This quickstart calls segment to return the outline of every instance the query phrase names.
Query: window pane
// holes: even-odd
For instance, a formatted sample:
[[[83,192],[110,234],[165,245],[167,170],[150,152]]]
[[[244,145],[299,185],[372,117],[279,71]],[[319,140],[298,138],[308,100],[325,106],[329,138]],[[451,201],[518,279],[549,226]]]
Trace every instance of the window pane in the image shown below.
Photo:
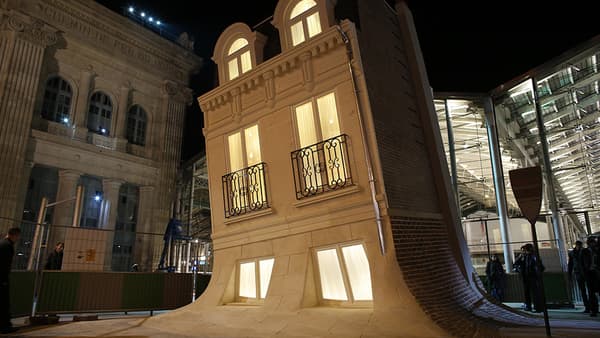
[[[246,153],[248,166],[251,166],[261,162],[260,143],[259,136],[258,127],[259,126],[255,125],[246,129],[245,130],[245,137]]]
[[[238,63],[237,58],[234,58],[228,62],[229,78],[231,80],[236,78],[239,76]]]
[[[298,3],[292,10],[290,15],[290,19],[292,19],[305,12],[309,9],[315,6],[316,6],[316,2],[312,0],[302,0],[298,2]]]
[[[323,298],[333,300],[348,300],[343,280],[342,272],[340,268],[339,262],[336,249],[318,251],[317,254],[320,278]]]
[[[342,250],[353,296],[355,300],[372,300],[372,291],[370,271],[367,257],[363,245],[360,244],[341,248]]]
[[[296,117],[300,142],[300,145],[302,148],[316,143],[318,142],[317,137],[313,112],[312,105],[311,101],[310,102],[296,107]]]
[[[307,17],[307,23],[308,33],[309,37],[313,37],[321,32],[321,28],[319,14],[318,12],[315,13]]]
[[[255,262],[244,263],[240,264],[240,269],[239,292],[239,296],[243,297],[252,298],[256,298],[256,285],[255,266]]]
[[[302,21],[299,21],[291,26],[292,43],[294,47],[295,46],[305,41],[305,39]]]
[[[239,50],[248,45],[248,41],[246,39],[242,38],[237,38],[232,44],[228,52],[228,55],[230,55],[234,53]]]
[[[251,60],[250,51],[245,51],[241,56],[241,61],[242,73],[244,73],[252,69],[252,64]]]
[[[270,258],[272,259],[267,259],[259,261],[259,265],[260,287],[260,298],[266,298],[267,292],[269,285],[272,273],[274,262],[274,258]]]
[[[317,105],[319,113],[322,135],[323,139],[329,139],[340,135],[340,131],[335,97],[334,92],[324,96],[317,99]]]
[[[243,168],[244,166],[243,162],[243,158],[241,138],[241,133],[237,133],[229,136],[228,139],[229,150],[230,168],[231,172],[234,172]]]

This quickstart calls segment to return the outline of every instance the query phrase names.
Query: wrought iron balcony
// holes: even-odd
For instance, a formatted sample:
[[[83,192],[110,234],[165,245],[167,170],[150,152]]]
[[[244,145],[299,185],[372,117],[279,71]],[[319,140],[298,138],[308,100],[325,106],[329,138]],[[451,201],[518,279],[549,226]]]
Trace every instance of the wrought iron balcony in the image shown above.
[[[258,164],[227,174],[222,177],[222,182],[225,218],[228,218],[259,210],[268,208],[265,173],[265,163],[258,163]]]
[[[347,135],[343,134],[342,135],[331,138],[295,151],[291,153],[292,166],[294,174],[294,180],[296,191],[296,198],[300,199],[330,191],[340,189],[352,185],[352,181],[350,168],[348,160]]]

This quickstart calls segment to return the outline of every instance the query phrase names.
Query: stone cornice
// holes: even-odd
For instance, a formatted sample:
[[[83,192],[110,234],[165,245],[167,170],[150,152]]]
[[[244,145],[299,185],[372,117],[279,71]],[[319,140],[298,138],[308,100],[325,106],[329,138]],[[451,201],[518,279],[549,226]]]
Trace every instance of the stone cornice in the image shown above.
[[[202,59],[190,51],[138,25],[90,0],[83,1],[63,0],[44,0],[39,2],[31,9],[36,16],[68,34],[81,39],[94,40],[93,46],[118,55],[143,67],[150,68],[154,71],[158,71],[181,82],[187,83],[189,73],[197,69],[201,65]]]
[[[184,104],[189,106],[193,101],[193,91],[189,88],[172,81],[166,80],[162,87],[162,92],[164,96],[169,98],[178,102],[184,103]]]
[[[302,45],[284,52],[277,56],[259,65],[254,69],[234,80],[226,83],[199,97],[198,101],[203,112],[207,113],[231,102],[241,93],[243,94],[274,79],[292,71],[297,68],[303,68],[304,76],[304,80],[307,85],[311,84],[310,72],[304,72],[305,64],[311,62],[310,59],[327,53],[344,44],[341,36],[336,27],[331,27],[319,35]],[[274,90],[267,90],[265,100],[268,102],[273,100],[275,95]]]
[[[56,30],[50,27],[40,20],[28,16],[16,11],[4,11],[0,10],[0,30],[5,31],[11,31],[16,32],[17,35],[25,40],[45,47],[50,46],[56,43],[58,39],[56,32]]]

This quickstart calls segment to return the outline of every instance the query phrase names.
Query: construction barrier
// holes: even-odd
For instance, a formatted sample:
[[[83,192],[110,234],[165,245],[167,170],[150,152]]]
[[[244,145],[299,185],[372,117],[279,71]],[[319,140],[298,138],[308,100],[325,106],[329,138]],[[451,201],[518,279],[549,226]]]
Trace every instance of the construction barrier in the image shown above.
[[[193,274],[185,273],[96,272],[77,272],[43,271],[41,281],[41,288],[36,314],[108,312],[150,311],[174,309],[190,303],[192,299]],[[35,272],[27,271],[16,271],[11,273],[10,285],[11,289],[11,312],[13,317],[31,315],[35,277]],[[198,274],[196,282],[196,296],[200,295],[206,288],[210,279],[210,275]]]

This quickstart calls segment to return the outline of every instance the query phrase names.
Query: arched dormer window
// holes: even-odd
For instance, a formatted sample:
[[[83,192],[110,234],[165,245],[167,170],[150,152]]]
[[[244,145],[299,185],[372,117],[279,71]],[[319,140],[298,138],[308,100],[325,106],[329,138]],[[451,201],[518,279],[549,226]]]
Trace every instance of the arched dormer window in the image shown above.
[[[91,97],[88,112],[87,127],[89,131],[104,135],[109,135],[110,133],[111,122],[113,106],[110,97],[106,94],[102,92],[95,92]]]
[[[53,76],[47,80],[45,88],[41,114],[44,119],[61,123],[69,123],[69,119],[72,99],[72,95],[73,95],[71,87],[67,81],[58,76]]]
[[[236,78],[240,75],[252,69],[251,53],[249,49],[248,42],[245,38],[237,38],[231,45],[229,49],[227,58],[226,59],[228,71],[228,79],[231,80]]]
[[[300,0],[293,8],[290,14],[290,27],[291,31],[292,45],[295,46],[322,32],[320,21],[319,13],[317,9],[317,3],[312,0]]]
[[[280,0],[275,10],[272,23],[280,31],[281,45],[283,50],[297,46],[305,42],[319,34],[324,30],[335,24],[334,14],[334,8],[337,0]]]
[[[138,105],[133,105],[129,110],[127,116],[127,136],[128,142],[134,144],[144,146],[145,144],[145,140],[147,121],[147,115],[144,109]]]
[[[219,71],[219,79],[221,84],[237,78],[256,67],[262,60],[264,45],[266,41],[266,37],[257,32],[253,32],[248,26],[242,23],[235,23],[227,28],[221,35],[218,40],[214,50],[213,61],[217,64]]]

